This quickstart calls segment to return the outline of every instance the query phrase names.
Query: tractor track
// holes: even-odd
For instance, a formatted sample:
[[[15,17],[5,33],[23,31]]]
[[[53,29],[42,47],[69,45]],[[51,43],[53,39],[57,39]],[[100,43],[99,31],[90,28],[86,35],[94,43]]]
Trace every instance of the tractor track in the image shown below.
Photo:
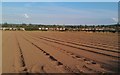
[[[75,69],[75,70],[71,68],[70,67],[65,65],[61,62],[59,61],[49,53],[45,51],[41,48],[29,40],[25,38],[24,39],[30,43],[41,51],[45,56],[50,57],[48,58],[57,64],[56,66],[59,66],[57,67],[62,66],[63,66],[65,70],[69,73],[76,73],[77,72],[78,74],[79,71]]]
[[[81,40],[81,42],[79,41],[78,43],[74,42],[67,42],[70,43],[76,43],[74,44],[78,45],[92,47],[100,49],[106,50],[110,49],[111,50],[114,52],[114,50],[117,52],[120,52],[120,51],[118,51],[119,47],[117,46],[118,47],[107,45],[109,44],[105,44],[101,43],[95,41],[98,41],[96,40],[93,42],[87,42],[87,43]],[[57,41],[66,42],[68,41],[64,41],[59,39],[59,40],[54,38],[48,37],[43,36],[43,37],[52,39]],[[119,42],[119,41],[118,40],[118,42]],[[95,43],[95,44],[94,45],[94,43]],[[89,45],[90,45],[91,46],[89,46]],[[101,49],[101,47],[102,47],[102,48]],[[107,48],[108,49],[106,49],[106,48]]]
[[[44,50],[29,40],[25,38],[24,39],[36,47],[44,54],[45,54],[45,56],[49,57],[51,60],[57,63],[57,66],[61,66],[62,65],[63,66],[66,71],[67,69],[67,72],[72,73],[76,73],[74,74],[79,73],[82,71],[80,70],[77,68],[78,69],[73,69],[66,65],[63,65],[65,64],[59,61],[49,53]],[[94,65],[99,64],[95,62],[95,61],[81,57],[74,54],[70,52],[65,53],[66,51],[67,50],[62,51],[64,50],[59,51],[66,54],[65,55],[71,56],[71,57],[80,62],[83,62],[87,64],[92,64]],[[86,67],[86,69],[87,69],[94,72],[98,72],[100,71],[89,69],[91,68]],[[54,46],[52,45],[52,47],[56,47]],[[32,38],[32,39],[36,40],[33,38]],[[44,44],[46,44],[45,41]],[[43,43],[43,42],[42,41],[42,43]],[[49,44],[49,46],[50,46],[50,45]],[[83,64],[83,66],[84,66],[84,65]],[[102,68],[102,67],[101,66],[101,68]],[[102,71],[101,72],[102,74]]]
[[[20,73],[27,73],[27,70],[24,57],[20,44],[16,35],[15,36],[15,37],[19,50],[16,50],[16,52],[15,56],[16,54],[15,58],[15,62],[14,66],[16,66],[14,68],[16,69],[14,70]]]
[[[71,52],[72,51],[68,51],[62,48],[55,46],[51,44],[49,44],[45,42],[42,41],[42,43],[43,43],[52,47],[56,48],[56,51],[58,47],[61,52],[66,54],[72,57],[73,58],[77,58],[75,59],[79,58],[77,59],[82,58],[86,61],[89,60],[96,61],[89,58],[84,57]],[[40,39],[32,36],[31,37],[31,38],[37,41],[41,41],[37,39]],[[94,63],[95,63],[95,62],[94,61]]]
[[[63,42],[72,44],[80,46],[87,47],[100,50],[105,51],[113,52],[116,53],[120,53],[120,51],[116,50],[110,50],[102,48],[100,48],[92,46],[87,45],[79,44],[72,42],[68,42],[61,40],[59,40],[55,39],[42,36],[41,37],[53,40]]]
[[[52,40],[39,37],[41,39],[52,42],[56,43],[67,46],[78,49],[90,52],[103,55],[115,58],[120,58],[119,56],[115,56],[107,54],[94,51],[92,51],[82,48],[77,47],[70,45],[66,45],[68,44],[61,43],[57,41],[52,41]]]
[[[97,42],[96,41],[98,40],[93,41],[95,42],[89,42],[85,43],[84,41],[80,41],[83,42],[86,46],[88,44],[93,46],[102,47],[101,49],[108,48],[112,49],[117,50],[120,48],[117,46],[110,45]],[[81,44],[81,43],[80,42],[80,44]],[[94,45],[94,43],[95,43],[95,44]]]
[[[59,50],[61,52],[77,60],[76,60],[81,62],[81,61],[86,63],[92,63],[92,64],[100,64],[102,67],[105,67],[106,66],[106,67],[110,67],[111,65],[108,64],[104,62],[101,61],[97,61],[97,60],[91,59],[87,57],[81,56],[81,55],[76,54],[70,51],[68,51],[62,48],[61,48],[54,45],[50,44],[47,43],[48,41],[47,42],[45,42],[47,40],[40,42],[55,48],[55,50]],[[38,37],[34,37],[30,35],[25,35],[31,37],[33,39],[37,41],[40,41]],[[42,39],[41,39],[42,40]],[[50,41],[49,41],[50,42]],[[58,49],[59,48],[59,49]]]
[[[76,75],[76,73],[80,74],[78,73],[111,73],[118,72],[117,69],[117,63],[119,63],[119,56],[117,56],[117,53],[120,53],[120,51],[115,48],[118,45],[114,42],[117,40],[112,40],[114,41],[109,44],[113,43],[113,49],[112,46],[108,47],[96,46],[95,47],[97,39],[93,39],[95,42],[90,42],[89,39],[81,40],[84,42],[77,42],[80,40],[77,38],[72,40],[73,37],[65,37],[65,40],[63,35],[62,37],[56,36],[60,34],[55,35],[55,37],[48,33],[39,33],[41,34],[34,32],[36,33],[30,32],[12,32],[10,33],[6,33],[4,36],[7,35],[4,39],[5,41],[4,46],[5,44],[4,52],[8,52],[9,55],[5,56],[8,57],[7,59],[8,61],[4,63],[9,66],[6,69],[5,67],[6,73],[8,69],[8,73],[9,72],[22,73],[25,75],[27,74],[28,75],[31,73],[71,73]],[[104,41],[100,41],[101,44],[105,42]],[[106,37],[104,38],[103,36],[103,40],[107,38]],[[106,40],[109,42],[110,40],[111,39]],[[8,35],[6,34],[9,34],[9,36]],[[8,44],[5,43],[10,43]],[[92,44],[89,43],[94,43]],[[10,38],[7,37],[9,37],[10,36]]]
[[[113,58],[116,58],[119,59],[120,57],[119,56],[114,56],[109,54],[106,54],[106,53],[101,53],[101,52],[91,51],[92,50],[84,49],[84,48],[77,47],[67,44],[64,43],[64,41],[61,43],[61,41],[57,41],[52,39],[44,38],[44,37],[38,37],[39,39],[45,40],[50,42],[57,43],[57,44],[60,44],[65,46],[72,47],[72,48],[80,49],[80,50],[88,51],[88,52],[96,53],[96,54],[100,54],[105,56],[108,56]],[[114,53],[117,53],[117,52],[114,52]],[[106,50],[109,51],[109,50]],[[37,37],[37,36],[36,36]],[[102,50],[103,51],[103,50]]]

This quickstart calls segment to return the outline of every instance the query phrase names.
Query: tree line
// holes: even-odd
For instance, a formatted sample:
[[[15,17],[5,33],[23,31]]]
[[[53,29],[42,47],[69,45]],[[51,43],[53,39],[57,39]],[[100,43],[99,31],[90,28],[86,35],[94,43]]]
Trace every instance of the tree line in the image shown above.
[[[92,28],[94,30],[96,28],[112,28],[119,32],[120,32],[120,24],[119,23],[115,24],[107,25],[57,25],[53,24],[55,25],[51,25],[37,24],[24,24],[26,23],[18,24],[10,24],[6,22],[7,23],[3,23],[2,26],[3,27],[10,27],[21,28],[21,27],[26,29],[27,30],[38,30],[38,28],[44,28],[42,27],[47,28],[66,28],[66,30],[68,30],[73,29],[71,30],[75,29],[86,28],[87,29],[88,28]]]

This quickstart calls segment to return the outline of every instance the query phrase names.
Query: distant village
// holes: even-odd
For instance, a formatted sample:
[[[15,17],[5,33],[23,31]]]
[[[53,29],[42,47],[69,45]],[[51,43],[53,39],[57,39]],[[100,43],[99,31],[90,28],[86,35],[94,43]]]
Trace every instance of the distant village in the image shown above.
[[[10,24],[4,23],[6,24],[2,24],[0,28],[0,30],[7,31],[7,30],[12,31],[30,31],[34,30],[41,31],[78,31],[93,32],[111,32],[115,33],[116,32],[120,32],[120,27],[119,23],[112,25],[43,25],[39,24],[41,25],[35,24]]]

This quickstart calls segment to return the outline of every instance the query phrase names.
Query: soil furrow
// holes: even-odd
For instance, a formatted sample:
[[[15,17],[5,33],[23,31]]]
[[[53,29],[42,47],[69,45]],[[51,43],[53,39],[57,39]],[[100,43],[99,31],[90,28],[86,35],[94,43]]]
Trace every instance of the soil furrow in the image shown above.
[[[104,51],[108,51],[118,53],[120,53],[120,51],[118,50],[110,50],[102,48],[91,46],[80,44],[76,44],[78,43],[71,42],[60,40],[58,40],[56,39],[43,36],[39,36],[45,38],[47,38],[48,39],[57,41],[62,42],[68,43],[76,45],[81,46],[92,48]]]
[[[19,41],[17,37],[18,36],[15,36],[18,46],[19,50],[16,50],[16,52],[15,56],[16,54],[15,59],[15,63],[14,68],[15,66],[15,71],[19,72],[20,73],[27,73],[27,70],[25,62],[23,52],[22,54],[22,50],[20,46]]]
[[[82,48],[77,47],[70,45],[66,44],[56,41],[44,38],[40,37],[39,38],[41,39],[52,42],[56,43],[67,46],[78,49],[83,50],[90,52],[93,52],[94,53],[103,55],[115,58],[120,58],[119,56],[115,56],[107,54],[94,51],[89,50]]]
[[[81,62],[81,61],[86,63],[87,64],[99,64],[97,63],[93,60],[88,58],[82,57],[84,56],[77,55],[71,52],[65,50],[61,48],[59,50],[63,53],[64,53],[69,56],[75,59],[76,59],[76,60]],[[40,42],[50,46],[57,48],[59,48],[55,46],[44,42],[42,42],[44,41]],[[29,36],[33,39],[37,41],[41,41],[35,38],[36,37],[33,38],[33,36]],[[53,60],[57,61],[56,60],[56,59],[53,58]],[[47,52],[46,55],[49,55]],[[33,44],[33,43],[32,42],[32,44]],[[44,51],[44,53],[45,53],[45,52]],[[51,56],[51,58],[52,58],[52,57]],[[103,63],[103,62],[102,61],[102,63]],[[104,64],[105,64],[105,63],[104,62]]]

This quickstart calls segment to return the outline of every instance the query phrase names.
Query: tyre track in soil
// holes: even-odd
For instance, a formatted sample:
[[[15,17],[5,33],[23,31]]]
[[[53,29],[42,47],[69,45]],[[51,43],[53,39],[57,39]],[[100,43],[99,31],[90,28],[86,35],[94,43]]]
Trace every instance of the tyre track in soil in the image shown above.
[[[111,46],[107,44],[103,44],[103,43],[96,42],[97,40],[94,40],[94,42],[88,42],[87,41],[85,42],[85,41],[79,41],[78,44],[85,45],[85,46],[88,45],[89,46],[90,45],[90,46],[99,47],[103,49],[113,49],[113,50],[118,50],[120,48],[115,46]],[[118,39],[117,37],[116,39]],[[35,33],[38,34],[38,33]],[[88,45],[88,44],[90,44]],[[58,40],[58,39],[57,39]],[[59,40],[60,40],[60,39]],[[87,42],[87,43],[86,42]],[[95,43],[95,44],[94,44]]]
[[[70,45],[70,44],[63,41],[57,41],[49,38],[49,39],[44,37],[38,37],[37,35],[36,37],[38,37],[39,39],[43,39],[43,40],[50,41],[50,42],[53,42],[58,44],[65,45],[65,46],[68,46],[73,48],[80,49],[80,50],[88,51],[88,52],[96,53],[96,54],[105,55],[105,56],[109,56],[109,57],[117,58],[117,59],[120,58],[120,56],[118,56],[118,52],[112,51],[112,52],[116,53],[115,55],[106,54],[106,53],[104,53],[105,51],[104,52],[97,52],[92,50],[92,49],[89,49],[89,47],[87,46],[88,47],[84,46],[85,48],[82,48],[77,46],[76,47],[72,45]],[[107,51],[109,51],[108,49]],[[99,50],[99,49],[96,49]],[[88,48],[86,49],[86,48]],[[63,43],[64,42],[64,43]],[[72,43],[71,43],[72,44]],[[73,43],[74,44],[74,43]],[[94,48],[93,48],[94,49]],[[103,50],[102,50],[103,51]]]
[[[65,65],[57,60],[57,59],[56,59],[48,53],[39,47],[37,45],[25,38],[23,38],[32,43],[31,44],[33,44],[35,46],[40,49],[39,50],[41,50],[43,53],[45,53],[45,55],[48,55],[53,61],[58,61],[57,63],[58,65]],[[88,65],[83,65],[84,67],[83,69],[86,69],[86,72],[91,72],[94,73],[94,72],[101,72],[102,73],[102,72],[106,72],[106,70],[103,69],[103,68],[100,68],[100,69],[96,70],[89,67],[88,67]],[[67,69],[69,71],[75,73],[80,71],[80,72],[84,72],[82,71],[81,67],[78,66],[75,68],[80,69],[78,71],[71,68],[67,66],[64,66],[65,69]],[[90,64],[91,63],[93,66],[95,66],[99,64],[96,64],[95,62],[89,62],[88,60],[85,59],[83,59],[80,57],[81,59],[77,59],[77,61],[79,60],[79,62],[81,63],[82,60],[82,63],[85,63],[86,64],[86,63],[89,63]],[[97,68],[99,68],[98,66]],[[79,57],[76,57],[79,58]],[[49,55],[50,55],[50,56]],[[86,63],[85,62],[86,62]]]
[[[27,73],[27,70],[25,62],[23,53],[18,39],[16,33],[15,35],[15,39],[17,43],[18,49],[20,50],[15,50],[15,54],[14,65],[14,71],[17,73]]]
[[[41,36],[41,37],[53,40],[63,42],[72,44],[85,47],[96,49],[103,51],[106,51],[116,53],[120,53],[120,51],[116,50],[111,50],[113,49],[109,50],[111,49],[108,50],[108,49],[96,47],[87,45],[79,44],[73,42],[69,42],[61,40],[59,40],[52,38]]]
[[[99,47],[103,49],[109,49],[118,50],[119,48],[120,47],[112,46],[107,45],[109,44],[104,44],[96,42],[92,42],[88,44],[91,46],[92,44],[92,46]],[[84,43],[86,45],[89,43]],[[79,43],[81,44],[80,41]],[[96,39],[96,41],[97,41],[97,40]],[[94,45],[94,43],[95,43],[95,44]]]
[[[97,47],[100,47],[105,49],[109,49],[118,50],[119,49],[118,44],[117,42],[115,45],[111,45],[103,43],[97,42],[96,41],[100,40],[99,39],[95,39],[97,40],[94,40],[94,42],[89,42],[85,43],[84,41],[80,41],[83,42],[85,45],[90,44],[88,45],[93,45]],[[114,39],[119,39],[117,38],[116,38]],[[104,41],[103,41],[101,42],[106,42]],[[81,44],[81,43],[80,42],[80,44]],[[95,44],[94,45],[94,43],[95,43]]]
[[[62,52],[67,53],[68,55],[71,55],[74,58],[78,57],[79,60],[79,57],[81,58],[82,57],[86,62],[89,62],[90,61],[90,62],[94,62],[94,61],[103,65],[104,66],[106,67],[112,71],[111,69],[113,69],[113,68],[111,68],[112,65],[109,64],[102,61],[97,61],[93,59],[91,59],[87,57],[82,56],[77,54],[77,55],[72,52],[69,51],[67,51],[66,50],[58,47],[56,47],[59,48],[59,50],[61,50]],[[29,35],[27,34],[27,35],[33,37],[32,35]],[[51,41],[47,40],[48,43],[48,41],[51,42]],[[116,67],[114,67],[114,69],[116,69]],[[54,48],[55,46],[53,46]],[[91,61],[91,60],[93,60]],[[36,38],[36,37],[35,38]],[[38,38],[38,37],[37,37]],[[39,40],[38,41],[39,41]],[[46,40],[45,40],[46,41]],[[43,42],[44,43],[44,42]],[[47,43],[46,43],[47,44]],[[59,43],[58,43],[59,44]],[[50,44],[49,44],[50,45]],[[118,59],[117,59],[118,60]],[[119,61],[118,61],[119,62]],[[110,69],[111,68],[111,69]],[[116,71],[116,70],[115,71]]]
[[[55,46],[42,41],[41,43],[45,43],[44,44],[48,45],[57,49],[59,48],[59,51],[69,56],[77,61],[81,62],[79,63],[84,62],[86,64],[92,64],[94,66],[95,65],[100,65],[100,67],[103,68],[100,64],[101,62],[98,64],[98,61],[96,64],[96,61],[89,58],[84,57],[79,55],[77,55],[69,51],[66,51],[66,50]],[[41,40],[38,40],[38,37],[37,39],[32,37],[33,36],[29,36],[33,39],[37,41],[39,41]],[[92,70],[92,68],[86,67],[88,68]],[[102,63],[103,63],[103,62],[102,61]],[[104,62],[104,64],[105,64],[105,63]],[[98,68],[99,68],[99,67],[98,66]],[[95,70],[95,69],[94,68],[94,70]],[[112,71],[111,70],[111,72],[112,72]]]
[[[68,73],[75,73],[79,71],[75,71],[70,68],[70,67],[62,65],[64,64],[62,63],[55,58],[51,55],[49,54],[51,53],[48,53],[36,45],[27,39],[25,38],[23,38],[34,46],[38,48],[45,56],[49,57],[49,59],[53,61],[53,63],[57,64],[57,66],[61,66],[64,67],[65,71],[66,69]]]
[[[63,69],[66,70],[66,73],[76,73],[77,72],[78,73],[80,71],[73,70],[69,67],[65,65],[61,62],[59,61],[55,58],[49,53],[45,51],[35,44],[28,40],[29,39],[23,38],[37,48],[46,56],[53,62],[54,65],[55,63],[58,68],[61,67],[65,68]]]
[[[92,49],[85,49],[80,47],[76,47],[68,44],[64,44],[60,42],[51,40],[52,39],[47,39],[39,37],[41,39],[52,42],[60,44],[74,48],[87,51],[90,52],[103,55],[115,58],[120,58],[118,55],[118,53],[114,55],[112,55],[104,53],[105,51],[103,52],[92,51]],[[84,45],[84,47],[85,47],[85,46]],[[87,47],[86,46],[86,48],[87,48]],[[102,49],[102,51],[103,51],[103,50]],[[106,51],[106,52],[107,52],[108,51]],[[115,53],[116,53],[116,52],[115,51]]]
[[[48,65],[46,66],[47,65],[43,66],[43,68],[42,68],[44,70],[45,73],[51,73],[51,71],[49,71],[50,69],[49,67],[50,67],[50,65],[55,65],[51,67],[51,69],[55,67],[56,69],[54,69],[54,72],[52,72],[52,73],[56,73],[57,72],[57,73],[72,73],[72,75],[74,75],[74,73],[79,73],[79,70],[78,69],[72,69],[72,68],[66,65],[64,65],[63,63],[57,60],[55,57],[51,55],[51,53],[47,52],[32,42],[30,41],[30,39],[28,40],[28,38],[23,37],[24,39],[30,43],[35,47],[38,48],[41,53],[43,53],[44,56],[51,60],[49,61],[51,64]],[[58,69],[59,70],[59,72],[57,72],[57,70],[56,69]],[[39,65],[38,66],[39,66]],[[55,66],[56,66],[56,67]],[[76,74],[75,74],[76,75]]]
[[[55,46],[51,44],[49,44],[45,42],[42,41],[42,43],[43,43],[50,46],[57,48],[55,49],[61,51],[61,52],[66,54],[73,58],[78,60],[79,61],[83,61],[87,63],[97,64],[97,63],[101,64],[102,63],[102,64],[110,66],[111,65],[106,64],[106,63],[98,61],[92,59],[79,55],[76,54],[70,51],[68,51],[62,48]],[[37,39],[32,37],[31,35],[31,38],[37,41],[41,41]]]

